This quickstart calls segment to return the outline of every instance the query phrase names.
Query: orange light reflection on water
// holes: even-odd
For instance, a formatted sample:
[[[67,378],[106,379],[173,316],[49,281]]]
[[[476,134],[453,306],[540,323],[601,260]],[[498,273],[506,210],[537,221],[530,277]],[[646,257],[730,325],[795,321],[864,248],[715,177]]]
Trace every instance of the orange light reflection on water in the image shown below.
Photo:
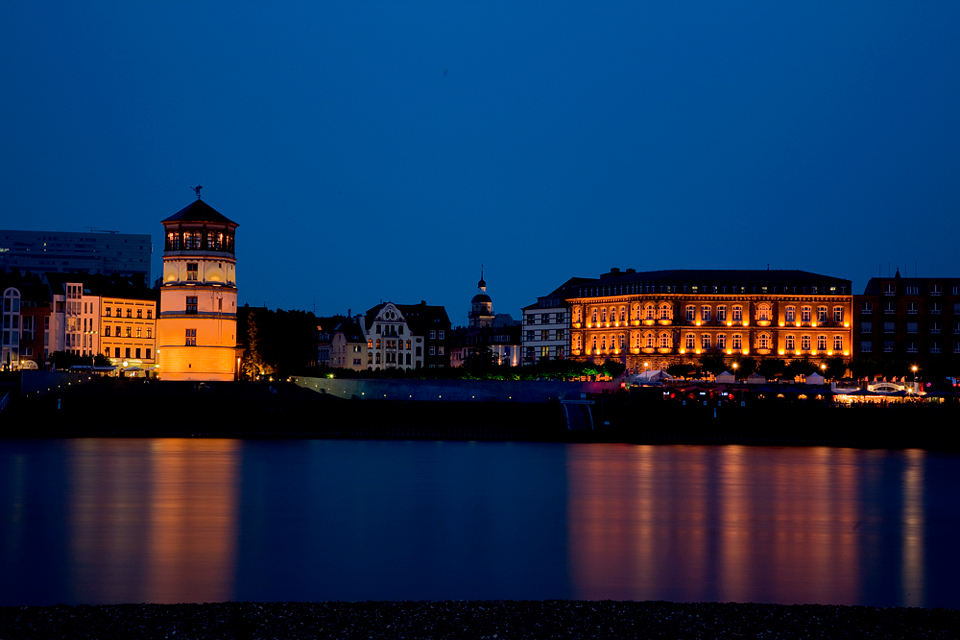
[[[864,590],[861,490],[862,451],[827,448],[791,448],[592,445],[568,448],[568,496],[569,553],[574,597],[583,599],[628,598],[636,600],[714,601],[857,604]],[[923,452],[911,453],[904,479],[902,569],[906,605],[923,606]]]
[[[91,595],[96,602],[196,602],[229,600],[233,593],[237,545],[239,441],[228,440],[159,439],[155,440],[102,439],[72,441],[70,538],[74,572],[71,577],[74,593]]]

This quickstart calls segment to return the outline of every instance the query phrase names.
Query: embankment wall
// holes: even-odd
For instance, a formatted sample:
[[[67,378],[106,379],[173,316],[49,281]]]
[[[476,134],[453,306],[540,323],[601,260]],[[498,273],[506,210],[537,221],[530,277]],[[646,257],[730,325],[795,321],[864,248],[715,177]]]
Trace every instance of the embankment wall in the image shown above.
[[[540,403],[560,398],[573,399],[579,398],[581,393],[613,393],[620,387],[618,382],[507,381],[487,380],[430,380],[408,379],[347,379],[304,377],[295,377],[290,380],[301,387],[340,398],[352,398],[403,401],[453,401],[457,402],[488,401],[530,403]]]

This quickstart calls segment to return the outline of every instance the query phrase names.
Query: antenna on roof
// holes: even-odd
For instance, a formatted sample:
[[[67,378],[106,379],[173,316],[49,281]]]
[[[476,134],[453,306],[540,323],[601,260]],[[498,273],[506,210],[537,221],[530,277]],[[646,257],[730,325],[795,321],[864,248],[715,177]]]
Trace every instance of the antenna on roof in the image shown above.
[[[197,198],[199,201],[201,198],[200,190],[202,189],[202,185],[199,185],[191,189],[195,191]]]

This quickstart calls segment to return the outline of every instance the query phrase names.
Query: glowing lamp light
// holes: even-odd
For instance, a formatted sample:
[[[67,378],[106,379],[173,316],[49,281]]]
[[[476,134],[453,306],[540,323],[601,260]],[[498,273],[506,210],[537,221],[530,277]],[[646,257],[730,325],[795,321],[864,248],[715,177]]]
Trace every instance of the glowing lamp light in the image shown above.
[[[818,326],[816,325],[818,324],[814,321],[815,322],[811,322],[811,326],[814,327]]]
[[[685,352],[685,351],[682,347],[680,350],[679,348],[679,353],[682,354],[686,353]]]
[[[779,355],[785,355],[785,350],[779,350]]]
[[[742,323],[743,326],[749,326],[749,322],[745,320]]]
[[[701,321],[696,321],[696,326],[701,326]]]
[[[795,323],[797,327],[801,326],[801,321],[796,321],[796,323]]]
[[[731,321],[727,321],[727,326],[732,326],[733,322]]]
[[[849,356],[849,351],[844,351],[843,354],[845,356]]]
[[[727,352],[725,352],[729,355],[732,355],[733,352],[732,349],[731,350],[727,350]]]
[[[699,355],[700,353],[701,355],[701,350],[699,349],[698,349],[694,352]]]
[[[828,349],[827,354],[828,356],[832,356],[833,354],[833,352],[829,350]]]
[[[741,352],[745,355],[749,354],[749,350],[747,349],[745,349]]]
[[[780,322],[779,325],[780,327],[784,327],[785,325],[785,323],[784,322]]]
[[[844,325],[845,328],[849,328],[849,322],[845,322]]]

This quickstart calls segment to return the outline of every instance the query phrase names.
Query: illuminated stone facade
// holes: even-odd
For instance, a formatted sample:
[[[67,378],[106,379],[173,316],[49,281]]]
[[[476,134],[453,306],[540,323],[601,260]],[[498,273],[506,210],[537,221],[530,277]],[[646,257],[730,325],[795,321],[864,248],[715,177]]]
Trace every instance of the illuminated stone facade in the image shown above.
[[[567,288],[566,299],[571,314],[570,351],[572,359],[597,361],[612,360],[624,363],[630,371],[665,368],[674,364],[695,363],[705,354],[718,354],[731,361],[741,357],[785,360],[835,358],[850,360],[852,344],[852,297],[850,281],[801,271],[704,270],[682,270],[643,272],[614,269],[598,278],[577,283]]]
[[[237,225],[199,199],[162,223],[165,228],[165,245],[161,294],[161,308],[158,330],[159,377],[164,380],[228,381],[235,379],[238,365],[236,318],[237,312],[236,264],[234,246],[234,235]]]

